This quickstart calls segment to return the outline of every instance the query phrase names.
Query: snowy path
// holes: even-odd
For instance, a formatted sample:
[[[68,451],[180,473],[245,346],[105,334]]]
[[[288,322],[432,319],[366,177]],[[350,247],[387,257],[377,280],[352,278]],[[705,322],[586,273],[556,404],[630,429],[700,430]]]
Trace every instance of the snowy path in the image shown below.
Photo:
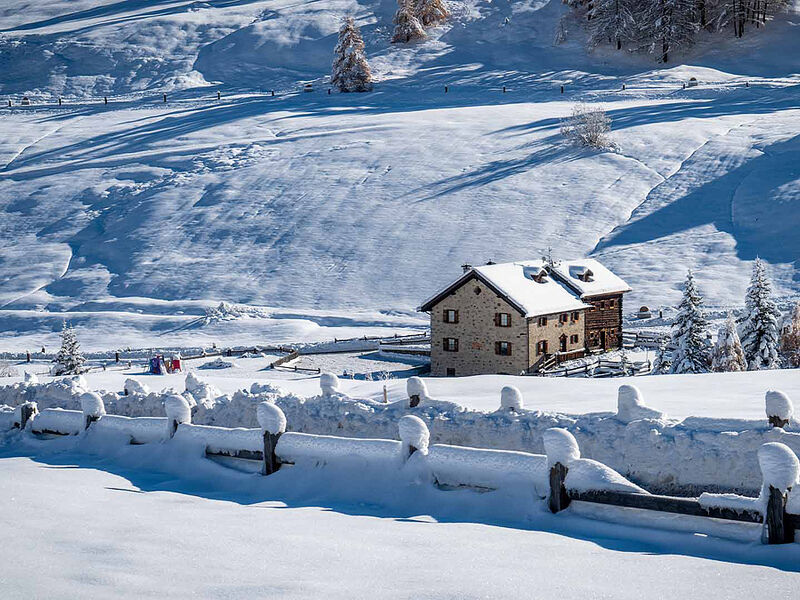
[[[156,456],[143,446],[126,458],[127,466],[74,453],[17,457],[6,447],[0,460],[0,526],[5,534],[0,556],[0,587],[4,598],[142,598],[147,597],[244,599],[261,598],[515,598],[524,597],[578,599],[691,598],[791,597],[800,575],[784,570],[798,565],[796,548],[780,548],[589,521],[566,513],[555,517],[534,510],[518,521],[531,499],[523,496],[430,491],[404,487],[383,491],[354,479],[351,493],[369,498],[369,503],[356,503],[322,472],[293,474],[290,469],[268,479],[238,474],[193,457],[161,462],[170,475],[147,469]]]

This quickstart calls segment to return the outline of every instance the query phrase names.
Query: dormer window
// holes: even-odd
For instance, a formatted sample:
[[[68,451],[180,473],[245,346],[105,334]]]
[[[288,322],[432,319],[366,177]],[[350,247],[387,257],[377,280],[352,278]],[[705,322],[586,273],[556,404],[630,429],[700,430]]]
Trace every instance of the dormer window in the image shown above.
[[[589,282],[593,281],[593,272],[587,267],[578,266],[571,269],[572,275],[577,279],[584,282]]]

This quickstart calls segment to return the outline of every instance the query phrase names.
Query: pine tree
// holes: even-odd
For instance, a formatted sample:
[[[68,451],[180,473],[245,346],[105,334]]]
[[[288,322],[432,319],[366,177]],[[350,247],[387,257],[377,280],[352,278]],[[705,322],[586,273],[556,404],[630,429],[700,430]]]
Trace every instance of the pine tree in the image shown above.
[[[444,4],[443,0],[417,0],[414,7],[415,15],[420,23],[426,27],[438,25],[446,21],[450,14]]]
[[[640,36],[649,41],[651,51],[657,58],[659,62],[668,62],[670,55],[680,48],[690,45],[698,28],[695,13],[694,0],[650,0],[645,9],[640,19],[639,26]]]
[[[778,345],[779,341],[778,326],[781,314],[771,296],[771,287],[763,261],[757,258],[754,264],[750,285],[747,291],[745,301],[746,313],[742,325],[742,345],[749,370],[769,369],[775,367],[778,362]]]
[[[707,335],[707,322],[701,311],[703,300],[697,289],[692,272],[688,270],[687,276],[682,299],[678,307],[678,312],[673,327],[672,339],[676,349],[674,353],[670,373],[698,373],[707,372],[710,363]]]
[[[636,24],[633,12],[634,4],[633,0],[594,0],[588,12],[589,46],[594,47],[611,42],[617,50],[622,48],[623,43],[633,38],[636,34]]]
[[[781,340],[781,349],[790,365],[794,367],[800,367],[800,300],[795,305],[791,316],[789,322],[784,329]]]
[[[67,375],[80,374],[83,366],[86,361],[80,350],[80,346],[73,328],[64,322],[62,329],[61,336],[62,342],[61,347],[54,361],[56,365],[55,371],[57,375]]]
[[[667,348],[667,344],[665,339],[662,339],[659,344],[652,367],[651,374],[662,374],[669,373],[671,370],[672,360],[670,351]]]
[[[725,322],[720,329],[718,334],[717,341],[712,351],[712,359],[711,370],[715,372],[735,372],[747,370],[747,365],[733,316],[729,313]]]
[[[364,92],[372,89],[372,75],[364,51],[365,46],[359,29],[355,24],[352,17],[347,17],[344,21],[340,30],[332,69],[331,84],[337,87],[342,92]]]
[[[395,30],[392,39],[392,43],[406,43],[414,40],[423,39],[427,36],[422,25],[415,15],[414,4],[414,0],[399,0],[399,8],[394,17]]]

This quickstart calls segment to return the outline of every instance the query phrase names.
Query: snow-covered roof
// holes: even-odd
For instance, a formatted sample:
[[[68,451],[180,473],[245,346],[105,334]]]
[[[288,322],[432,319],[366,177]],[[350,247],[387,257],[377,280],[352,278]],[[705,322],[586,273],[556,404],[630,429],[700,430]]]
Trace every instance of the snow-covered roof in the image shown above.
[[[592,259],[583,259],[570,261],[560,261],[552,268],[561,279],[580,294],[581,298],[605,294],[623,293],[631,290],[627,283],[596,260]]]
[[[472,268],[455,281],[423,303],[420,310],[428,310],[446,294],[459,287],[475,275],[503,296],[523,314],[527,317],[584,309],[589,306],[581,301],[577,293],[548,274],[543,261],[524,261],[519,262],[485,265]],[[534,278],[543,275],[538,281]]]

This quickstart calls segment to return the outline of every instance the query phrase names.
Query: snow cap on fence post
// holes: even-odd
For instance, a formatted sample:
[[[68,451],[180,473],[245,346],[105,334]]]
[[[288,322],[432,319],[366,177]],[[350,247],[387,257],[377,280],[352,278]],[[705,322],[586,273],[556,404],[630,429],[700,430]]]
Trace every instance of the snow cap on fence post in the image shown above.
[[[34,402],[25,402],[15,407],[14,424],[18,426],[20,430],[24,430],[27,424],[38,412],[38,405]]]
[[[191,423],[191,409],[186,399],[182,395],[176,394],[170,394],[165,398],[164,405],[168,423],[168,434],[171,439],[177,430],[179,424],[186,423]]]
[[[406,384],[407,394],[409,398],[409,407],[413,408],[419,405],[420,401],[428,398],[428,391],[425,382],[419,377],[414,376],[408,379]]]
[[[335,374],[327,372],[322,372],[320,375],[320,386],[323,396],[329,397],[339,392],[339,379]]]
[[[272,403],[264,401],[258,404],[257,409],[257,418],[263,434],[263,461],[262,474],[269,475],[280,469],[281,463],[276,451],[279,438],[286,430],[287,421],[284,413],[278,406]]]
[[[424,421],[418,417],[413,415],[404,415],[399,421],[398,425],[399,433],[402,443],[402,447],[401,451],[404,460],[407,460],[414,452],[419,451],[423,454],[427,454],[430,437],[428,428]]]
[[[549,428],[542,434],[549,467],[549,490],[548,505],[551,512],[556,513],[568,507],[571,501],[565,486],[566,477],[571,463],[580,458],[580,451],[576,440],[570,432],[562,428]]]
[[[517,387],[509,385],[510,386],[504,386],[501,391],[501,410],[504,410],[512,412],[520,412],[523,407],[523,399],[522,394]]]
[[[783,392],[776,390],[768,390],[765,395],[765,408],[769,423],[773,427],[783,428],[788,424],[793,415],[793,405],[789,397]]]
[[[90,391],[81,394],[80,399],[81,409],[84,416],[84,429],[88,429],[88,428],[92,422],[97,420],[106,414],[103,400],[101,396],[95,392]]]
[[[625,384],[619,387],[618,392],[618,396],[617,419],[625,423],[629,423],[636,420],[647,419],[660,419],[664,417],[664,413],[646,406],[641,392],[635,385]]]
[[[27,385],[34,385],[39,383],[38,376],[34,373],[28,372],[24,372],[24,383]]]
[[[758,459],[763,478],[762,501],[766,495],[766,508],[764,516],[766,543],[771,544],[780,544],[794,541],[794,526],[788,521],[786,507],[789,490],[797,484],[800,477],[800,462],[795,454],[787,445],[776,442],[770,442],[762,445],[758,451]]]

